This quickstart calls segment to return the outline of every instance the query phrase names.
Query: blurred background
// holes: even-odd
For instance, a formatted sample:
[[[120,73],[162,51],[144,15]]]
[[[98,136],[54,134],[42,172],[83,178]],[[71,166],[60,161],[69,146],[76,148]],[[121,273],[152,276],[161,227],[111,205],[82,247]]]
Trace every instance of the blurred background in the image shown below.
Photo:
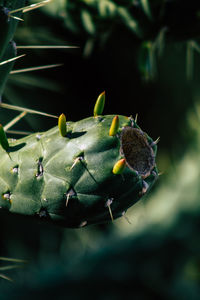
[[[10,215],[0,211],[0,256],[24,259],[26,263],[10,263],[0,260],[0,273],[13,279],[14,284],[0,278],[0,299],[12,299],[14,294],[16,299],[66,299],[121,299],[128,295],[133,299],[199,299],[200,289],[200,203],[199,199],[200,157],[200,139],[199,135],[200,121],[200,5],[196,1],[164,0],[54,0],[43,7],[23,15],[24,22],[20,23],[14,38],[17,46],[28,45],[64,45],[78,47],[69,49],[18,49],[18,54],[27,54],[15,63],[14,70],[52,64],[63,64],[59,67],[38,71],[10,74],[3,97],[4,102],[39,110],[52,114],[59,115],[64,112],[69,120],[75,121],[92,115],[94,104],[98,95],[105,89],[106,97],[105,114],[138,115],[138,125],[155,140],[160,136],[158,147],[157,163],[161,176],[147,196],[127,211],[126,216],[113,222],[79,229],[64,229],[20,216]],[[34,132],[47,130],[56,124],[54,119],[33,115],[29,115],[12,128]],[[2,124],[8,123],[16,114],[1,107],[0,116]],[[17,268],[9,270],[10,265]],[[30,4],[38,1],[26,1]]]

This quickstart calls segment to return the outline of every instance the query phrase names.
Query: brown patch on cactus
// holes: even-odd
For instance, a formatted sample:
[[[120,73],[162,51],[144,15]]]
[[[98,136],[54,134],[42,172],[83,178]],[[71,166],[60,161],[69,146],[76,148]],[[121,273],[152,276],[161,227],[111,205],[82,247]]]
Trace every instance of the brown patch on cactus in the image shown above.
[[[130,127],[131,126],[127,126],[125,127],[124,127],[121,133],[121,152],[124,157],[125,157],[127,165],[129,168],[135,171],[144,178],[148,176],[155,165],[155,158],[154,153],[151,147],[148,142],[148,141],[144,132],[139,129]]]

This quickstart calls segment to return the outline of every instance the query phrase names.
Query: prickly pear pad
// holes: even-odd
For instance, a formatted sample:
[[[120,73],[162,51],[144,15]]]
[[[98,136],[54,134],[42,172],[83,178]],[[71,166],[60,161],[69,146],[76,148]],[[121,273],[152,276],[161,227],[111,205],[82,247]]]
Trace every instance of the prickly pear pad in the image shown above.
[[[67,133],[64,137],[60,134],[58,126],[53,128],[46,132],[37,133],[18,140],[9,140],[9,154],[1,147],[0,152],[0,206],[12,212],[17,213],[36,216],[66,227],[78,227],[108,221],[122,216],[125,211],[142,197],[154,182],[157,177],[157,170],[155,164],[156,147],[151,138],[140,129],[132,118],[119,115],[119,129],[115,136],[110,136],[109,131],[114,115],[92,117],[76,122],[67,122]],[[113,174],[113,168],[118,161],[124,158],[126,163],[122,174]]]

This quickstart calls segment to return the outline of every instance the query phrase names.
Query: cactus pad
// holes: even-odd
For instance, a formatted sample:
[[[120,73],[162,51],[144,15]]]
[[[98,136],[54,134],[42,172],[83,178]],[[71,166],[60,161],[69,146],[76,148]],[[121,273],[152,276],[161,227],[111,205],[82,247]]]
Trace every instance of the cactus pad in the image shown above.
[[[132,117],[118,116],[117,126],[114,131],[115,135],[108,134],[116,116],[112,115],[99,115],[76,122],[66,122],[66,135],[62,137],[58,125],[46,132],[33,134],[18,140],[9,139],[9,146],[8,150],[0,148],[0,207],[16,213],[35,216],[66,227],[80,227],[91,224],[100,223],[118,218],[123,215],[125,211],[142,197],[154,182],[158,175],[155,164],[156,146],[152,139],[140,129]]]

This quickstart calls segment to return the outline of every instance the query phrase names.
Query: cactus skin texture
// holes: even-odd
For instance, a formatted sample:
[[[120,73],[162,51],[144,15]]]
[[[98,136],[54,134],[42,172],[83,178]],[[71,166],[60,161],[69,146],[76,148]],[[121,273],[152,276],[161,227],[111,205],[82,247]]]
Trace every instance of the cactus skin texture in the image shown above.
[[[127,209],[139,200],[150,188],[158,176],[157,169],[155,164],[156,146],[152,139],[138,127],[132,117],[119,116],[119,129],[115,136],[109,136],[109,130],[115,115],[100,116],[86,118],[77,122],[67,122],[67,133],[64,138],[60,133],[58,125],[45,133],[36,133],[18,140],[9,139],[9,148],[6,152],[1,146],[0,151],[0,208],[16,213],[35,216],[65,227],[81,227],[91,224],[101,223],[121,217]],[[122,174],[113,174],[113,166],[124,157],[127,162]]]

